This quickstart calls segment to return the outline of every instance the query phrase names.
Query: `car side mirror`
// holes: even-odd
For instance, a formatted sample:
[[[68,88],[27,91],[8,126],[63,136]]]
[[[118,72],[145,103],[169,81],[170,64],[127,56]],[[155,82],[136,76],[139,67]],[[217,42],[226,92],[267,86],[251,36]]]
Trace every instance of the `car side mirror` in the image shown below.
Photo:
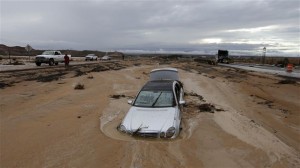
[[[184,100],[180,100],[179,103],[181,105],[185,104],[186,102]]]
[[[128,100],[128,104],[132,105],[133,101],[134,100]]]

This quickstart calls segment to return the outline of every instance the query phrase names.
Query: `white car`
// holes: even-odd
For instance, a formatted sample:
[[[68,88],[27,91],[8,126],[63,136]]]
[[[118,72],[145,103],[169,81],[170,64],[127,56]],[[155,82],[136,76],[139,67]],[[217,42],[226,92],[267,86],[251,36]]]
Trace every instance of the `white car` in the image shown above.
[[[107,55],[106,55],[102,57],[101,60],[111,60],[111,57]]]
[[[87,54],[89,55],[85,56],[85,61],[89,61],[87,60],[91,61],[99,59],[97,58],[99,57],[94,54]]]
[[[121,123],[118,127],[119,131],[130,134],[144,137],[165,138],[174,138],[179,135],[180,129],[182,106],[185,102],[183,99],[184,93],[182,83],[178,79],[178,73],[177,69],[171,68],[166,68],[162,69],[156,69],[151,71],[150,75],[150,79],[143,87],[138,94],[134,101],[128,101],[132,106]]]

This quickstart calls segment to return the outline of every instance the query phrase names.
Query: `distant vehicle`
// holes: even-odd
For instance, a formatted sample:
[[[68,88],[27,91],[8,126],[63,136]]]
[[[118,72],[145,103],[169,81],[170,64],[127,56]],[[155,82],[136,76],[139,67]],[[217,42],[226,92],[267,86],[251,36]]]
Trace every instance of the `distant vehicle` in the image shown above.
[[[217,62],[220,63],[225,63],[229,64],[231,61],[231,60],[228,55],[229,55],[228,52],[228,50],[218,50],[217,58]]]
[[[99,57],[94,54],[87,54],[89,55],[85,56],[85,61],[89,61],[87,60],[91,61],[99,59],[97,58]]]
[[[107,55],[106,55],[102,57],[101,60],[111,60],[111,57]]]
[[[65,54],[64,56],[60,51],[44,51],[41,55],[37,55],[35,58],[35,62],[37,66],[41,66],[42,63],[46,63],[50,65],[50,66],[57,65],[58,65],[59,62],[63,63],[64,62],[64,58]],[[71,61],[71,55],[68,55],[70,59]]]
[[[166,138],[174,138],[178,136],[180,131],[181,117],[181,113],[183,105],[185,102],[183,99],[184,94],[183,87],[182,83],[179,81],[177,69],[171,68],[165,68],[161,69],[155,69],[151,71],[150,75],[150,79],[142,88],[134,101],[129,100],[128,103],[132,105],[132,106],[121,123],[118,127],[119,131],[132,135],[142,136],[143,137]]]

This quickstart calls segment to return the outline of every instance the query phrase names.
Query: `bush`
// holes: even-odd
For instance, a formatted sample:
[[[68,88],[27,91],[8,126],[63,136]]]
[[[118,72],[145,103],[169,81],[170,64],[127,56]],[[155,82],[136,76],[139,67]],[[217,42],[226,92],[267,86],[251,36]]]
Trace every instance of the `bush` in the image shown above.
[[[286,80],[282,80],[277,83],[279,84],[296,84],[297,82],[293,80],[287,79]]]
[[[83,90],[84,88],[84,84],[78,83],[77,83],[74,89],[77,90]]]

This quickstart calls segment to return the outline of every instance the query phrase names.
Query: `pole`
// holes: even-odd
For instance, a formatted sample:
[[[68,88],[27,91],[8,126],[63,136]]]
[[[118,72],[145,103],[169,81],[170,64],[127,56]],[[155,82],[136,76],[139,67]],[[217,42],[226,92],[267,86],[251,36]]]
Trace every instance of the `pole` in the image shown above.
[[[8,49],[8,51],[10,63],[11,65],[11,60],[10,53],[10,49]]]
[[[265,63],[266,51],[266,47],[263,48],[262,62],[263,66]]]

